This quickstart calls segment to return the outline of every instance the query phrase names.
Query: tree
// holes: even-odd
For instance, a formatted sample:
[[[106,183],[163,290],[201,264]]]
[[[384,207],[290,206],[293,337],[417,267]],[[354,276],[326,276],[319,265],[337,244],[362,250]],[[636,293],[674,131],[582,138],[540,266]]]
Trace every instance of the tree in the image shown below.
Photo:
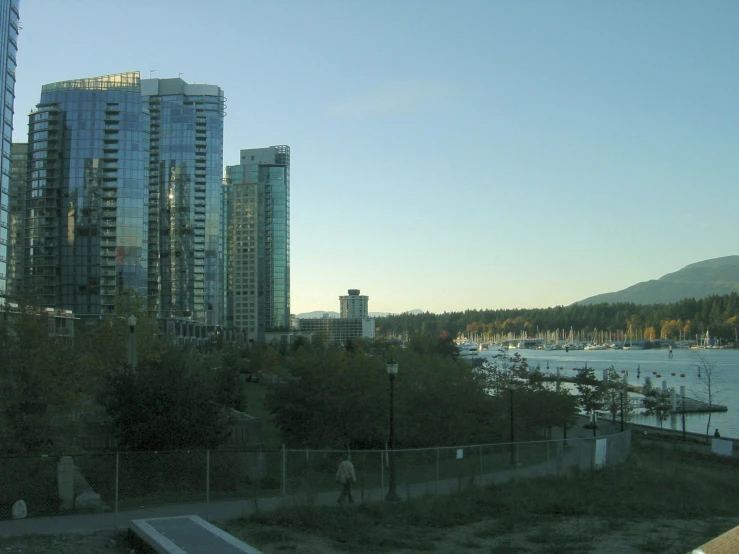
[[[567,439],[567,429],[575,426],[579,417],[579,412],[578,407],[579,399],[570,393],[570,389],[562,388],[555,392],[553,414],[557,423],[562,426],[563,432],[563,438]]]
[[[530,382],[530,378],[528,370],[528,361],[517,352],[512,356],[509,355],[507,350],[501,349],[490,359],[488,364],[484,365],[481,372],[486,381],[486,386],[491,393],[495,396],[501,396],[507,392],[509,384],[516,384],[517,388],[523,387],[527,388]],[[533,380],[538,381],[537,376]]]
[[[656,416],[660,423],[661,436],[663,433],[663,422],[670,416],[672,405],[670,396],[657,389],[652,385],[651,381],[647,381],[646,385],[643,387],[644,401],[644,407],[647,414]]]
[[[214,394],[213,401],[227,408],[242,412],[246,410],[247,406],[246,401],[246,389],[242,373],[236,365],[224,365],[215,369],[214,374]]]
[[[382,424],[385,405],[377,400],[382,393],[384,382],[383,378],[384,368],[380,359],[368,357],[362,353],[351,354],[338,348],[323,348],[317,349],[305,346],[298,351],[286,362],[289,376],[284,382],[274,384],[267,394],[267,405],[274,416],[283,441],[292,447],[313,448],[344,448],[349,445],[354,448],[375,448],[382,445]]]
[[[418,334],[411,337],[408,347],[413,351],[422,355],[438,355],[442,357],[457,358],[459,355],[459,348],[448,334],[444,335],[443,333],[439,335],[422,335]]]
[[[700,354],[696,354],[697,362],[693,365],[697,370],[697,374],[704,386],[702,391],[694,393],[708,405],[708,414],[706,430],[706,435],[707,441],[710,437],[712,409],[718,397],[723,391],[723,389],[719,389],[721,376],[721,372],[720,368],[712,363],[706,355]]]
[[[227,436],[229,424],[232,420],[231,412],[213,400],[215,390],[200,368],[194,368],[188,364],[185,353],[170,348],[159,360],[143,360],[138,364],[136,372],[120,369],[112,371],[100,399],[110,419],[110,427],[120,446],[130,450],[153,450],[208,449],[217,447]]]
[[[612,415],[612,421],[615,422],[615,418],[621,407],[621,397],[624,392],[624,384],[622,378],[613,365],[605,370],[604,379],[599,383],[602,390],[603,405],[609,410]]]
[[[361,449],[382,448],[388,437],[389,382],[385,365],[390,352],[373,355],[359,349],[348,351],[335,347],[318,350],[304,346],[286,361],[290,376],[271,387],[266,400],[285,443],[305,448],[352,448]],[[397,349],[391,352],[399,365],[399,372],[394,382],[396,444],[403,447],[418,447],[490,441],[498,437],[499,426],[495,425],[497,404],[486,392],[485,379],[465,362],[440,353],[434,341],[415,341],[416,349]],[[417,349],[424,343],[428,349]]]
[[[569,394],[566,388],[562,388],[559,392],[542,386],[537,388],[517,390],[516,395],[517,399],[516,404],[522,415],[518,418],[524,419],[530,435],[534,436],[534,431],[538,431],[538,435],[543,435],[542,431],[548,430],[553,427],[562,426],[566,438],[566,429],[573,427],[577,421],[579,414],[577,398]]]
[[[577,374],[574,381],[578,390],[580,403],[584,411],[592,415],[602,405],[603,399],[603,388],[595,375],[593,368],[586,367],[577,369]],[[593,419],[593,430],[595,435],[595,424]]]
[[[71,338],[49,336],[47,313],[29,306],[25,309],[13,311],[8,308],[0,316],[0,443],[11,453],[48,452],[56,447],[61,448],[68,446],[67,442],[70,422],[66,420],[69,413],[83,407],[93,398],[98,375],[88,367],[83,356],[76,351]]]
[[[162,353],[166,351],[167,339],[166,334],[160,333],[156,319],[149,316],[146,298],[131,290],[127,290],[115,297],[114,304],[114,313],[103,318],[96,325],[77,325],[76,348],[80,353],[84,353],[88,364],[95,365],[96,373],[103,375],[110,369],[126,362],[126,355],[128,336],[130,332],[128,321],[129,316],[133,315],[136,319],[135,331],[138,361],[159,359]]]

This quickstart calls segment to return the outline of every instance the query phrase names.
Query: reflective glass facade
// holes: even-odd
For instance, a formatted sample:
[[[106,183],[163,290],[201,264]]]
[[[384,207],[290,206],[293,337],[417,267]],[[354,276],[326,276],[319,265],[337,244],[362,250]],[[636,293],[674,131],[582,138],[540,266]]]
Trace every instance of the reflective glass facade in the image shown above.
[[[223,183],[223,125],[225,98],[222,90],[216,85],[189,84],[181,79],[149,79],[142,81],[142,98],[151,116],[149,233],[149,268],[148,291],[150,307],[160,318],[188,320],[218,326],[223,318],[223,272],[221,202]]]
[[[10,189],[11,151],[14,103],[18,29],[19,21],[19,0],[0,0],[0,75],[3,81],[0,91],[0,109],[2,109],[2,119],[0,119],[0,134],[2,138],[2,154],[0,158],[0,304],[7,302],[8,254],[10,215],[9,217]]]
[[[13,143],[11,147],[11,161],[9,195],[9,211],[7,273],[7,296],[10,301],[19,302],[22,298],[21,286],[23,281],[23,248],[25,232],[25,203],[28,157],[28,143]]]
[[[71,310],[80,318],[91,319],[113,312],[115,296],[128,288],[143,295],[147,294],[147,272],[148,254],[147,235],[149,139],[149,116],[144,109],[138,72],[120,74],[48,84],[42,88],[41,101],[29,117],[28,156],[23,289],[27,299],[46,307]]]
[[[290,318],[290,148],[283,145],[259,149],[241,150],[241,165],[226,167],[226,192],[224,196],[226,259],[226,320],[228,326],[243,332],[250,341],[263,342],[266,331],[289,328]]]

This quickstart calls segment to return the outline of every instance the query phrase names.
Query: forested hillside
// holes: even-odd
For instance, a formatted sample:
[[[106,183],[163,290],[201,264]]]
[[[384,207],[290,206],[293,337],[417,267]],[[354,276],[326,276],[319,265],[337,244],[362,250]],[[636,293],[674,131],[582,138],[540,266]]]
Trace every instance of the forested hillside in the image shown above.
[[[627,303],[564,306],[542,309],[473,310],[438,314],[402,314],[385,317],[377,320],[378,333],[383,336],[402,336],[406,335],[447,332],[453,337],[462,334],[496,336],[512,334],[519,337],[522,332],[532,337],[539,333],[558,330],[591,332],[595,329],[602,331],[624,332],[631,328],[633,338],[657,339],[661,338],[678,339],[682,337],[692,338],[709,330],[711,336],[733,340],[739,327],[739,294],[731,294],[700,299],[686,299],[675,303],[646,305]]]
[[[581,304],[594,304],[628,302],[639,304],[651,304],[677,302],[687,298],[703,298],[715,295],[722,295],[739,292],[739,256],[728,256],[706,260],[689,265],[675,272],[667,274],[656,280],[645,281],[631,286],[621,291],[602,294],[590,297],[577,303]]]

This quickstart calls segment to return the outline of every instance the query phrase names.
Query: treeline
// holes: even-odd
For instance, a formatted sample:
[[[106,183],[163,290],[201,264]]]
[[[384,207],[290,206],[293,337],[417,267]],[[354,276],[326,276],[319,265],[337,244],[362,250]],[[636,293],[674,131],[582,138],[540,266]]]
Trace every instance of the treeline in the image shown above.
[[[577,422],[579,399],[564,388],[558,392],[554,384],[530,377],[526,360],[517,354],[511,357],[504,353],[493,359],[490,367],[474,367],[457,357],[457,350],[449,338],[416,335],[410,338],[406,348],[380,340],[371,342],[357,341],[342,347],[323,345],[320,341],[296,345],[280,359],[286,378],[270,387],[267,403],[284,442],[294,448],[323,449],[382,449],[388,440],[389,382],[385,364],[391,355],[399,368],[395,382],[395,438],[397,448],[412,448],[497,443],[509,440],[512,432],[518,440],[542,439],[552,427],[570,428]]]
[[[699,299],[686,299],[670,304],[641,305],[629,303],[562,306],[540,309],[467,310],[463,312],[408,314],[393,315],[377,319],[379,336],[400,337],[418,334],[440,334],[445,332],[452,336],[519,336],[523,333],[529,336],[560,330],[591,333],[595,330],[622,335],[630,331],[633,338],[656,339],[694,339],[697,334],[703,335],[708,331],[712,337],[734,341],[739,317],[739,295],[734,293],[726,295],[717,295]]]
[[[0,309],[0,454],[60,453],[73,454],[79,451],[76,439],[86,432],[81,415],[105,416],[107,434],[116,438],[120,449],[149,450],[215,448],[225,439],[235,410],[246,409],[242,368],[246,363],[239,353],[227,348],[210,352],[200,349],[180,347],[158,333],[157,323],[146,317],[146,300],[132,294],[123,294],[116,299],[116,312],[93,326],[78,325],[73,336],[58,336],[51,332],[46,312],[31,307],[20,310],[7,307]],[[137,318],[135,331],[139,361],[135,370],[127,365],[126,347],[130,332],[126,319],[133,313]],[[262,348],[252,353],[262,367],[270,366]]]

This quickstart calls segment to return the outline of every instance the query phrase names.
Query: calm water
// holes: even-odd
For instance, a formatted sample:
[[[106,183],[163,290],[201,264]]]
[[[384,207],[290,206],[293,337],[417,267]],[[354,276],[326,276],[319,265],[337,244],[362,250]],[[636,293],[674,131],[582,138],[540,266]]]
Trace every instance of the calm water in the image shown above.
[[[587,365],[594,368],[597,376],[601,378],[603,369],[614,366],[616,370],[628,372],[628,383],[643,385],[645,377],[651,377],[655,387],[660,388],[665,380],[669,389],[673,387],[679,392],[681,384],[686,387],[686,396],[707,401],[707,390],[704,378],[698,378],[698,366],[701,356],[714,366],[712,385],[714,396],[713,403],[727,406],[728,412],[711,414],[711,434],[716,427],[724,437],[739,438],[739,350],[699,350],[673,349],[673,358],[669,358],[667,350],[654,350],[552,351],[522,350],[508,351],[509,355],[519,352],[527,360],[532,369],[539,364],[543,372],[549,363],[550,372],[555,372],[558,366],[564,368],[561,375],[574,376],[573,368]],[[708,416],[704,414],[686,415],[686,428],[688,432],[705,433]],[[659,426],[655,418],[636,415],[632,418],[635,423]],[[480,355],[484,358],[492,357],[497,351],[481,351]],[[676,419],[676,429],[682,429],[681,419],[679,415]],[[664,423],[665,429],[670,428],[671,422],[669,418]],[[641,367],[641,378],[637,380],[637,370]],[[661,374],[663,378],[657,378],[653,373]],[[679,376],[685,374],[684,379]]]

